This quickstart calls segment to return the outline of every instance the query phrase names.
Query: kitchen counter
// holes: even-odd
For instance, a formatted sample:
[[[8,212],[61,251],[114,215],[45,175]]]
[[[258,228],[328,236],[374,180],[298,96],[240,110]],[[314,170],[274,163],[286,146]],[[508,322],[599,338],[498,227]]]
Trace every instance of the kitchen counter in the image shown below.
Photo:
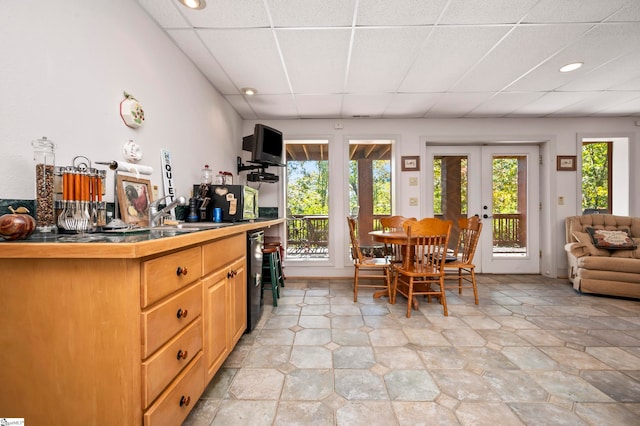
[[[181,424],[245,331],[247,323],[246,231],[279,225],[285,219],[275,219],[175,234],[166,230],[128,235],[107,234],[61,235],[0,243],[0,268],[3,272],[0,288],[4,319],[0,324],[0,382],[0,415],[25,419],[25,424],[50,424],[55,418],[69,425],[119,425],[148,426]]]
[[[258,220],[254,222],[243,222],[212,229],[201,229],[189,232],[177,232],[169,228],[161,228],[150,232],[128,233],[88,233],[83,235],[61,234],[42,235],[34,234],[27,240],[0,241],[0,258],[127,258],[131,259],[155,255],[159,253],[178,249],[216,239],[256,229],[264,229],[285,222],[281,219]]]

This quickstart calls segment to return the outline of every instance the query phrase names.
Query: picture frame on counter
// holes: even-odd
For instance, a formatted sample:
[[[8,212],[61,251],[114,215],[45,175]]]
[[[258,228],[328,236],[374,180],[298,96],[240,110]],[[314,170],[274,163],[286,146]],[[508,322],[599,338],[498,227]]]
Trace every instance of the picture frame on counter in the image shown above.
[[[121,218],[125,223],[140,226],[149,226],[148,218],[149,206],[152,200],[152,190],[150,180],[137,178],[118,174],[116,180],[116,189]]]

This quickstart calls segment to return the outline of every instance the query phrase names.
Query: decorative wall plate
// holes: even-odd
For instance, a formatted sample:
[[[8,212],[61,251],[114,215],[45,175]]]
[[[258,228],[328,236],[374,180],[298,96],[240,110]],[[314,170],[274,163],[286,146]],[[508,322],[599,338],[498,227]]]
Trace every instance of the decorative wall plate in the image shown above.
[[[128,127],[135,128],[139,127],[143,124],[145,119],[144,112],[141,106],[137,100],[131,95],[126,92],[124,92],[125,99],[120,103],[120,114],[124,122]]]

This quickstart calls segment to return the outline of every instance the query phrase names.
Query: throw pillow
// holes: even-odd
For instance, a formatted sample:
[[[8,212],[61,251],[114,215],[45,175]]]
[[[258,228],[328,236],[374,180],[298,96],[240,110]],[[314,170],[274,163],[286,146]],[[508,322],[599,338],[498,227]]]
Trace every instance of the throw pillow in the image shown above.
[[[630,237],[628,230],[613,230],[595,229],[590,227],[586,229],[593,241],[594,246],[601,249],[613,250],[628,249],[634,249],[637,247],[633,240]]]
[[[585,232],[573,232],[574,238],[579,242],[584,245],[585,248],[589,251],[589,255],[594,256],[602,256],[607,257],[611,255],[611,252],[608,250],[603,250],[598,248],[594,246],[591,238],[589,234]]]

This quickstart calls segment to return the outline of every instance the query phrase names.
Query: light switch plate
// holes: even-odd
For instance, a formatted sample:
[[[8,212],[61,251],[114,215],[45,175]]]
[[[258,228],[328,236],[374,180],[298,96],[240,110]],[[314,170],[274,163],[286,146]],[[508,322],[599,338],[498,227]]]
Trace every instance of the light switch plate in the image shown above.
[[[409,200],[409,205],[412,206],[417,206],[418,204],[418,198],[416,197],[410,197]]]
[[[417,186],[418,184],[418,178],[416,177],[410,177],[409,180],[409,185],[412,186]]]

